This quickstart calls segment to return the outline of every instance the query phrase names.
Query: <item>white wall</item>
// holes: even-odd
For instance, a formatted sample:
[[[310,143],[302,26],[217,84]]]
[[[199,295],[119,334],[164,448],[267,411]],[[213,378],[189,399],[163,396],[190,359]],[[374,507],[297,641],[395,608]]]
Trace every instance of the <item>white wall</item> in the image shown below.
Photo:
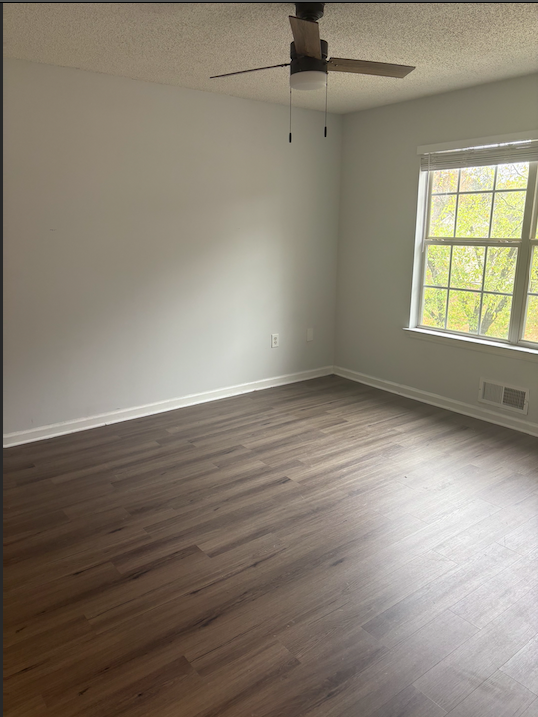
[[[401,328],[408,326],[412,278],[419,165],[417,146],[533,130],[538,127],[538,74],[348,115],[344,117],[344,130],[338,285],[336,365],[366,376],[442,397],[481,410],[477,399],[480,376],[532,389],[528,422],[538,424],[538,357],[519,358],[507,350],[499,354],[467,348],[461,343],[442,344],[417,339]],[[514,415],[499,411],[499,419]]]
[[[481,408],[476,399],[480,375],[532,389],[528,423],[538,424],[538,361],[419,340],[403,330],[409,320],[418,174],[417,146],[528,130],[538,127],[538,76],[515,79],[345,116],[342,146],[341,118],[330,116],[329,138],[322,138],[323,113],[295,110],[293,144],[287,142],[288,111],[285,107],[9,59],[4,64],[5,129],[4,370],[4,433],[28,431],[37,436],[41,427],[336,364],[392,388],[415,391],[417,397],[441,396],[454,406]],[[336,352],[334,356],[337,248],[339,252]],[[270,333],[280,332],[281,348],[269,349]],[[306,327],[315,327],[315,341],[306,344]]]
[[[288,145],[288,110],[284,107],[69,69],[10,60],[5,62],[5,216],[4,432],[11,433],[330,365],[333,359],[341,136],[341,117],[330,116],[329,138],[323,139],[323,113],[297,109],[294,114],[294,142]],[[281,348],[270,350],[270,333],[279,332]],[[314,327],[314,342],[306,344],[306,328]]]

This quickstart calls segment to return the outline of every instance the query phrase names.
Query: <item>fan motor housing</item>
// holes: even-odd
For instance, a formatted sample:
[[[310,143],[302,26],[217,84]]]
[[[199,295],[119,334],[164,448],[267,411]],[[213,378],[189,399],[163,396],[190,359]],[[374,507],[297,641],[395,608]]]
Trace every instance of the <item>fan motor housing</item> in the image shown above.
[[[325,3],[317,2],[301,2],[299,3],[295,3],[297,17],[303,20],[313,21],[317,21],[323,16]]]
[[[290,74],[293,75],[299,72],[311,71],[315,71],[327,73],[328,42],[320,40],[322,59],[314,58],[297,54],[294,41],[290,44],[290,56],[291,60],[290,67]]]

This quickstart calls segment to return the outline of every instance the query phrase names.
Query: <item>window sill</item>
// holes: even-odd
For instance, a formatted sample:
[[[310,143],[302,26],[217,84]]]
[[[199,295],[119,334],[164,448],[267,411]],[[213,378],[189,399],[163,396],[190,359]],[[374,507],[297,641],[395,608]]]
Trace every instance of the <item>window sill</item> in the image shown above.
[[[429,330],[418,328],[404,328],[408,336],[422,340],[430,341],[459,348],[474,350],[522,360],[538,361],[538,350],[527,347],[510,345],[481,340],[481,339],[457,335],[444,334]]]

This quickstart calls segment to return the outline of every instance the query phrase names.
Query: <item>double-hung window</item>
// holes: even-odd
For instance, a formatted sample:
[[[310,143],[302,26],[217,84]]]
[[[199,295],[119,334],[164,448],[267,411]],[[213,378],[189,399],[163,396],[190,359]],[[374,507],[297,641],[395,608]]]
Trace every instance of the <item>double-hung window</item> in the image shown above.
[[[537,195],[538,139],[466,149],[426,153],[421,158],[422,183],[424,194],[422,225],[422,250],[420,254],[420,297],[414,324],[420,328],[453,335],[471,336],[484,341],[538,348],[538,266]]]

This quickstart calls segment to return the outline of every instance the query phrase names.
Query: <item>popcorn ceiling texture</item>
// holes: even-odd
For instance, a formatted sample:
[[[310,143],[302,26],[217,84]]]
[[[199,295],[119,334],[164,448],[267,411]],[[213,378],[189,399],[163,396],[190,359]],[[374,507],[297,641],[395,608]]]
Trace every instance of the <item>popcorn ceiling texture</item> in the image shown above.
[[[292,35],[287,16],[296,12],[292,3],[4,3],[4,56],[76,68],[285,105],[289,100],[288,67],[227,78],[209,80],[210,75],[287,62]],[[404,80],[338,73],[329,73],[329,111],[346,113],[538,71],[538,3],[327,3],[320,24],[322,38],[328,41],[330,56],[414,65],[418,68]],[[323,110],[324,90],[305,93],[294,92],[293,103],[301,107]]]

